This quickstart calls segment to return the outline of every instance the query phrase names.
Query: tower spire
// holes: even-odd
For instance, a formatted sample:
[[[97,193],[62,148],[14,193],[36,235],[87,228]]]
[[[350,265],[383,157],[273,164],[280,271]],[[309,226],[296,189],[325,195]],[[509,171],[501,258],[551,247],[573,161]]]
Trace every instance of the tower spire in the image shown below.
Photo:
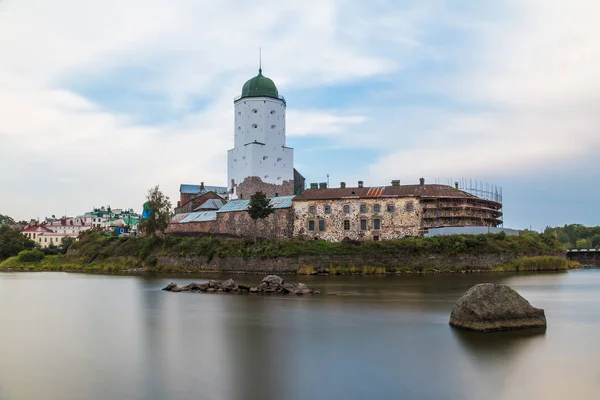
[[[259,47],[259,74],[263,73],[262,72],[262,47]]]

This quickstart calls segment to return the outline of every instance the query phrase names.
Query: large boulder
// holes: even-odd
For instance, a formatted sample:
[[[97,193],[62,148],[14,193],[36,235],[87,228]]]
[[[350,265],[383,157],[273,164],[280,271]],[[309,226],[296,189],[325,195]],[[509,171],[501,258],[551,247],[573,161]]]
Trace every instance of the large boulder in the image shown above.
[[[277,288],[282,285],[283,285],[284,281],[281,277],[274,275],[270,275],[263,278],[261,284],[264,283],[270,288]]]
[[[476,285],[471,288],[458,300],[453,309],[450,318],[450,325],[459,328],[478,331],[493,331],[530,328],[546,328],[546,322],[544,310],[533,307],[528,301],[507,285],[486,283]]]
[[[173,282],[170,283],[165,287],[161,290],[168,291],[173,291],[171,290],[177,287],[177,286],[178,285]]]
[[[237,286],[234,281],[233,279],[229,279],[224,282],[223,281],[222,288],[223,290],[229,292],[229,291],[233,291]]]

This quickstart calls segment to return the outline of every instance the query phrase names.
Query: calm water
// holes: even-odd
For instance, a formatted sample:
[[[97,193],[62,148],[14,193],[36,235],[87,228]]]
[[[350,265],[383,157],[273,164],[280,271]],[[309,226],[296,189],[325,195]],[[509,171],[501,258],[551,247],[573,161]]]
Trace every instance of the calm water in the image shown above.
[[[324,295],[312,297],[244,296],[225,294],[166,293],[159,290],[172,279],[181,284],[191,282],[191,276],[176,278],[127,277],[58,273],[0,273],[0,399],[374,399],[600,399],[600,270],[582,270],[573,272],[523,275],[487,274],[380,277],[290,277],[321,289]],[[509,283],[535,306],[545,308],[549,326],[545,334],[501,333],[482,334],[458,332],[447,325],[453,303],[472,285],[481,282]],[[260,277],[233,277],[239,282],[252,282]],[[194,278],[198,283],[208,276]]]

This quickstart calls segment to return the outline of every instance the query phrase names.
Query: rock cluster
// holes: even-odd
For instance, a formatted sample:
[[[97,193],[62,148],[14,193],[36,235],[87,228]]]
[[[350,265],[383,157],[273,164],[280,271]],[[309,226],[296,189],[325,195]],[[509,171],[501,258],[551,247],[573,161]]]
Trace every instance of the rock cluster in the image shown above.
[[[546,328],[546,320],[544,310],[533,307],[529,302],[509,286],[497,284],[486,283],[476,285],[471,288],[458,300],[453,309],[450,318],[450,325],[459,328],[478,331],[493,331],[530,328]]]
[[[264,278],[258,286],[254,287],[241,284],[237,284],[231,279],[224,281],[210,280],[206,283],[199,284],[194,282],[179,288],[173,281],[161,290],[175,292],[184,292],[188,291],[197,292],[217,292],[240,293],[266,293],[289,294],[303,295],[308,294],[320,294],[319,291],[308,287],[302,283],[295,284],[285,283],[281,277],[274,275],[269,275]]]

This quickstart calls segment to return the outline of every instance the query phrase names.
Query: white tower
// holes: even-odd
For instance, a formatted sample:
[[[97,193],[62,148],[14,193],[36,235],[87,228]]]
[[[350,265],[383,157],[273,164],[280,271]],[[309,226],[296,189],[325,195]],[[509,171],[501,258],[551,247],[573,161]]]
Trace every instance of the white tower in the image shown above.
[[[244,83],[241,96],[235,99],[234,104],[235,118],[234,133],[234,148],[228,151],[228,186],[230,199],[248,199],[250,195],[261,190],[269,196],[286,195],[293,194],[294,173],[293,160],[293,149],[286,146],[285,126],[286,122],[285,118],[286,104],[285,99],[279,95],[276,87],[272,80],[262,75],[262,69],[258,69],[260,74]]]

